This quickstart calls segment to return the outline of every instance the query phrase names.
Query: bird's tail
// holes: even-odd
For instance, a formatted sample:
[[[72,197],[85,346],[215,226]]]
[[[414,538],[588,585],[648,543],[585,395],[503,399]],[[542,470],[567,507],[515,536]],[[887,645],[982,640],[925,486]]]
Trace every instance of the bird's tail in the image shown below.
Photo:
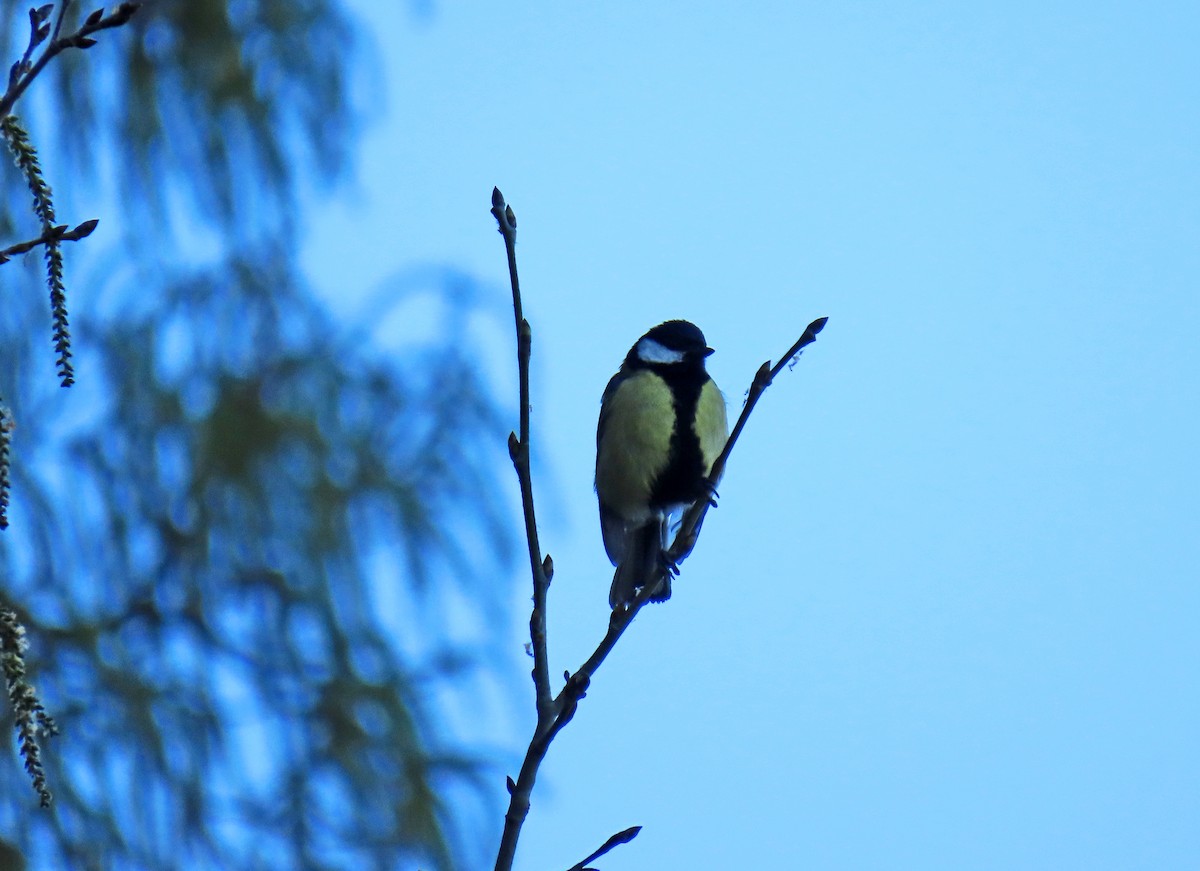
[[[624,556],[616,569],[610,590],[609,603],[612,608],[627,604],[633,600],[639,588],[651,583],[658,586],[649,600],[655,602],[667,601],[671,594],[671,580],[662,560],[662,555],[665,549],[666,520],[657,518],[632,531],[629,535]]]

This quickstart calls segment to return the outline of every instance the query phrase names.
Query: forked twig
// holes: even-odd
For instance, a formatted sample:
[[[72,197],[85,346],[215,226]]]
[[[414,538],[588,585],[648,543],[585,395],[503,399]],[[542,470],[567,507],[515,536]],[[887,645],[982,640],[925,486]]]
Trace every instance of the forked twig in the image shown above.
[[[88,49],[97,43],[90,36],[101,30],[122,26],[130,20],[141,4],[136,2],[122,2],[109,15],[104,15],[102,8],[92,12],[77,31],[66,36],[60,35],[64,19],[72,0],[64,0],[52,29],[47,20],[54,4],[47,4],[30,11],[31,34],[29,43],[21,59],[16,62],[10,70],[8,86],[0,101],[0,117],[9,114],[15,104],[32,82],[56,55],[69,48]],[[36,61],[32,60],[33,51],[49,37],[50,41],[46,48]]]
[[[77,241],[91,234],[98,224],[98,219],[90,219],[71,229],[65,224],[53,226],[44,231],[39,237],[16,244],[0,250],[0,264],[7,262],[14,256],[26,253],[41,245],[61,241]]]

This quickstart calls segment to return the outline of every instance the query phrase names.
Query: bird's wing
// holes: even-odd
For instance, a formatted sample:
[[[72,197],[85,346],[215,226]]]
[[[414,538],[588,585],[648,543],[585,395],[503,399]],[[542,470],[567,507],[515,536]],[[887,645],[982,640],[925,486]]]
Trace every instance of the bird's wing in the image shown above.
[[[620,564],[624,558],[628,547],[629,533],[626,522],[618,515],[600,503],[600,515],[602,535],[606,552],[613,566]]]
[[[597,429],[597,449],[599,449],[601,439],[606,426],[610,401],[621,383],[629,376],[623,371],[618,371],[609,381],[602,395],[600,414]]]
[[[600,515],[602,534],[607,555],[613,565],[618,565],[624,556],[627,546],[627,531],[625,522],[614,512],[610,510],[601,501],[600,506]],[[610,402],[617,389],[627,376],[619,370],[609,381],[603,393],[601,401],[601,409],[597,427],[597,464],[600,457],[600,443],[606,427]]]

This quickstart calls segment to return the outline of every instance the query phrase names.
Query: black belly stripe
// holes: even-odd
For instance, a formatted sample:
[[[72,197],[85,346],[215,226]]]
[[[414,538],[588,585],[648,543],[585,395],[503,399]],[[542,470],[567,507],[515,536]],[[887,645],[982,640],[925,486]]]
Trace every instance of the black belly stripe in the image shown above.
[[[669,452],[671,459],[668,465],[656,478],[651,489],[650,508],[659,509],[674,504],[693,502],[703,494],[704,469],[700,443],[692,425],[702,389],[710,378],[702,368],[696,369],[673,366],[651,366],[671,387],[675,420],[670,441]]]

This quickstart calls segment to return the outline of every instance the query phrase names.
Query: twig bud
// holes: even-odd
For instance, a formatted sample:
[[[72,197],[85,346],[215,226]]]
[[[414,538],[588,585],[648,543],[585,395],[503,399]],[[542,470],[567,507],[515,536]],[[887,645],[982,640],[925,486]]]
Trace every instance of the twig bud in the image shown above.
[[[751,396],[755,396],[763,391],[770,384],[772,380],[771,376],[772,368],[770,361],[766,361],[760,367],[753,378],[749,392]]]
[[[119,26],[128,22],[136,11],[141,7],[142,3],[130,2],[126,2],[120,4],[110,18],[113,26]]]
[[[95,230],[98,225],[98,219],[90,219],[80,224],[71,231],[71,235],[74,240],[78,240],[87,237]]]
[[[85,26],[93,26],[98,23],[103,16],[104,12],[104,8],[102,7],[95,10],[91,13],[88,16],[85,20]]]

